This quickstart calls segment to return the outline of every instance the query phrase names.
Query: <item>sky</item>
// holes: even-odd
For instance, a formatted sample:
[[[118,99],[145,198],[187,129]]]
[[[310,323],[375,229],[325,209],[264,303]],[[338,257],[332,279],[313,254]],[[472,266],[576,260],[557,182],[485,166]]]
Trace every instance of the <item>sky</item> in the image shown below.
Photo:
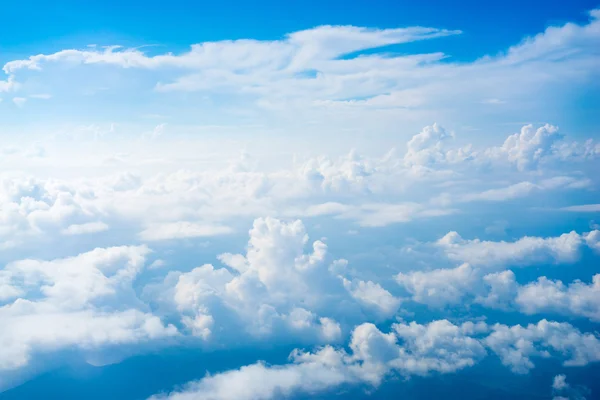
[[[66,1],[4,4],[0,36],[0,386],[0,400],[25,399],[213,400],[445,398],[476,399],[592,399],[599,396],[600,350],[600,196],[600,4],[590,1],[389,1],[319,2]]]

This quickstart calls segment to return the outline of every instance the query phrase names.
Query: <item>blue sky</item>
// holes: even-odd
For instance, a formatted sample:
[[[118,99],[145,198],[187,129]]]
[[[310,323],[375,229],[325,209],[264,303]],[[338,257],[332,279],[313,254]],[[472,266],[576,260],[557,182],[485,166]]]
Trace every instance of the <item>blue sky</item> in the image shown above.
[[[600,10],[595,2],[358,1],[354,2],[174,2],[14,2],[5,6],[0,36],[0,327],[0,400],[49,398],[80,399],[222,400],[430,398],[433,390],[450,398],[591,399],[598,395],[600,296],[600,178]]]
[[[185,47],[195,42],[242,38],[275,39],[287,33],[320,25],[352,25],[385,28],[412,25],[430,26],[465,30],[467,45],[445,44],[454,50],[462,50],[460,55],[454,56],[467,59],[500,51],[517,42],[525,35],[533,35],[543,30],[547,25],[571,21],[581,22],[586,20],[585,13],[597,5],[594,1],[491,1],[484,4],[477,1],[446,2],[442,1],[409,2],[405,1],[358,1],[350,3],[336,0],[326,2],[308,1],[285,3],[273,1],[248,2],[234,1],[215,2],[171,1],[166,7],[163,1],[156,0],[142,3],[111,1],[94,2],[60,1],[50,5],[45,2],[15,3],[7,5],[5,13],[17,17],[7,19],[2,27],[2,50],[18,53],[25,51],[45,51],[49,46],[89,44],[88,39],[103,44],[113,44],[111,40],[119,40],[131,45],[154,44],[177,47]]]

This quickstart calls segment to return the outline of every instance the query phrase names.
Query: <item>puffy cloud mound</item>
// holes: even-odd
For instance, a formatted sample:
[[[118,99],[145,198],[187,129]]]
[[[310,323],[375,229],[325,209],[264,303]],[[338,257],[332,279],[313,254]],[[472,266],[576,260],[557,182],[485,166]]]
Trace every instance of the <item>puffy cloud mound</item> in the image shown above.
[[[230,371],[206,377],[198,381],[189,383],[182,391],[151,397],[155,400],[162,399],[178,400],[195,399],[217,400],[234,398],[267,400],[300,392],[310,393],[325,390],[344,384],[365,383],[378,386],[384,376],[393,371],[409,376],[414,374],[423,375],[436,372],[449,373],[472,365],[485,356],[486,352],[482,344],[467,335],[480,331],[484,327],[470,323],[457,326],[444,320],[425,325],[411,324],[397,324],[390,333],[382,333],[374,324],[366,323],[354,328],[349,344],[350,352],[328,346],[311,353],[295,350],[290,356],[293,363],[279,366],[269,366],[261,362]]]
[[[399,273],[396,277],[397,282],[406,289],[414,301],[436,307],[444,307],[450,304],[456,304],[460,303],[465,295],[470,293],[472,289],[479,279],[477,271],[468,264],[464,264],[454,269],[440,269],[429,271],[416,271],[405,273]]]
[[[566,375],[562,374],[558,374],[553,379],[552,386],[553,400],[585,400],[586,396],[590,394],[589,388],[582,386],[572,386],[567,382]]]
[[[535,130],[532,124],[524,126],[519,133],[509,136],[504,143],[500,150],[506,153],[509,161],[515,163],[520,170],[525,170],[537,166],[540,161],[556,152],[554,145],[561,137],[557,127],[547,124]]]
[[[420,166],[429,167],[437,164],[446,162],[446,153],[444,150],[444,142],[454,137],[442,127],[437,124],[424,127],[422,131],[418,134],[413,136],[407,144],[407,151],[404,156],[404,163],[408,166]]]
[[[510,367],[515,373],[526,373],[535,366],[530,358],[534,356],[547,357],[553,354],[559,355],[565,359],[564,366],[581,366],[593,362],[600,361],[600,340],[593,334],[589,333],[583,334],[571,325],[567,323],[552,322],[543,320],[535,324],[530,324],[525,327],[518,325],[511,327],[499,324],[492,326],[493,331],[484,341],[500,358],[503,364]]]
[[[335,342],[342,338],[342,329],[337,320],[351,321],[357,318],[356,306],[363,310],[363,318],[370,316],[379,319],[392,317],[400,306],[401,301],[376,282],[348,278],[344,269],[336,267],[345,263],[341,260],[335,261],[330,268],[327,262],[327,246],[322,240],[312,241],[310,253],[304,252],[310,241],[301,220],[286,222],[273,218],[260,218],[255,220],[250,233],[246,254],[223,253],[218,258],[225,266],[220,268],[207,264],[184,273],[170,271],[163,284],[152,289],[161,293],[169,293],[163,299],[174,312],[181,314],[181,321],[193,334],[207,340],[226,341],[230,334],[239,341],[237,333],[240,329],[256,338],[273,336],[285,332],[285,337],[305,340],[309,342]],[[212,333],[216,330],[225,333],[213,338]]]
[[[474,240],[464,240],[455,232],[449,233],[436,243],[451,260],[467,261],[475,265],[466,263],[454,268],[412,271],[396,275],[396,280],[400,286],[404,288],[412,301],[436,308],[477,303],[492,308],[503,310],[517,310],[526,314],[551,313],[596,321],[600,319],[598,298],[599,294],[599,275],[594,275],[589,284],[577,279],[566,286],[561,280],[552,280],[540,275],[536,281],[520,284],[511,270],[487,273],[489,269],[504,267],[519,267],[542,264],[549,261],[556,263],[573,263],[579,260],[580,248],[586,244],[594,249],[594,238],[597,231],[581,234],[573,232],[552,238],[525,237],[513,242],[497,242]]]
[[[0,300],[3,304],[0,308],[0,322],[3,328],[0,334],[0,371],[17,369],[27,366],[35,354],[75,348],[84,352],[105,346],[133,344],[178,334],[175,326],[163,324],[159,318],[139,307],[139,302],[132,287],[132,282],[144,266],[149,249],[144,246],[99,248],[74,257],[44,261],[31,259],[11,262],[0,271]]]
[[[566,376],[563,374],[554,377],[553,381],[552,388],[559,391],[564,389],[568,387],[569,386],[566,382]]]
[[[450,232],[437,241],[438,246],[442,249],[450,259],[461,262],[465,262],[477,267],[490,268],[500,268],[508,266],[523,266],[545,262],[564,263],[573,263],[579,259],[581,248],[584,242],[582,236],[573,231],[557,237],[542,238],[538,237],[524,237],[514,242],[504,242],[482,241],[478,239],[470,240],[463,239],[457,232]]]
[[[360,324],[353,330],[348,347],[351,352],[326,346],[311,353],[295,350],[290,356],[291,364],[270,366],[261,362],[204,378],[186,385],[182,390],[152,397],[153,400],[164,399],[174,400],[203,399],[217,400],[234,398],[267,400],[298,393],[313,393],[334,388],[346,384],[366,384],[378,386],[386,375],[395,374],[407,376],[451,373],[474,365],[488,355],[486,347],[499,355],[503,363],[517,373],[527,372],[533,365],[529,357],[554,355],[567,360],[564,365],[580,365],[600,360],[600,340],[592,334],[583,334],[570,325],[542,320],[538,324],[525,327],[500,325],[489,326],[482,322],[466,322],[458,326],[446,320],[439,320],[423,325],[414,322],[394,324],[390,333],[384,333],[371,323]],[[563,388],[559,379],[555,384]],[[584,351],[589,348],[590,354]]]
[[[518,288],[518,293],[515,301],[520,310],[528,314],[544,312],[553,312],[565,315],[580,316],[586,317],[593,321],[600,321],[600,278],[600,274],[593,275],[592,284],[586,284],[578,280],[568,285],[558,280],[551,280],[542,276],[535,282],[524,285]]]
[[[351,281],[342,277],[341,278],[344,286],[351,296],[361,304],[367,308],[371,308],[376,310],[383,316],[388,318],[393,316],[399,308],[401,301],[380,285],[371,281],[366,281],[357,280]]]

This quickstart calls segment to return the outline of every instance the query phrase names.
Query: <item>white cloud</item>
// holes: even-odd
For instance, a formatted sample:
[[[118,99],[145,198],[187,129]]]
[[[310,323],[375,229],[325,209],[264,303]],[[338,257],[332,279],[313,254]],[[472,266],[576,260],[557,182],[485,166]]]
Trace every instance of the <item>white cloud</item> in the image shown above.
[[[5,306],[0,311],[0,317],[5,327],[0,337],[2,345],[0,367],[0,371],[18,369],[27,365],[35,353],[49,352],[69,348],[78,348],[85,351],[100,348],[100,346],[133,344],[176,334],[177,330],[172,326],[165,327],[158,317],[135,310],[120,311],[109,313],[87,310],[67,312],[54,311],[25,301],[21,304],[17,303],[11,307]]]
[[[334,58],[357,51],[392,44],[432,38],[460,33],[456,31],[450,31],[427,28],[387,29],[382,30],[361,28],[349,26],[323,26],[312,29],[292,33],[284,41],[264,42],[249,40],[227,41],[193,45],[190,51],[179,56],[170,54],[148,57],[138,49],[122,49],[117,46],[106,47],[102,50],[65,50],[49,55],[35,55],[26,60],[17,60],[6,63],[3,70],[7,73],[14,73],[21,69],[40,70],[44,63],[66,61],[73,63],[92,64],[111,64],[127,68],[147,68],[176,67],[188,69],[199,69],[218,66],[225,62],[239,67],[243,66],[247,68],[258,67],[265,61],[260,58],[264,57],[270,62],[265,66],[274,67],[284,61],[277,58],[294,55],[288,68],[292,70],[303,69],[308,62]]]
[[[151,225],[138,234],[140,238],[145,241],[156,241],[177,239],[214,236],[232,233],[232,229],[226,226],[210,225],[185,221],[179,221],[160,224],[155,224]]]
[[[148,266],[148,269],[157,269],[165,267],[167,264],[164,260],[160,259],[158,259],[154,261]]]
[[[586,242],[588,246],[594,249],[599,252],[600,252],[600,230],[596,229],[584,235]]]
[[[344,286],[356,301],[368,308],[374,308],[384,316],[389,318],[393,316],[400,306],[401,300],[393,296],[393,295],[378,284],[371,281],[367,281],[355,280],[351,281],[342,277],[341,277]]]
[[[561,390],[565,389],[569,386],[566,382],[566,377],[563,373],[559,375],[555,376],[553,380],[552,388],[556,390]]]
[[[296,350],[289,356],[294,363],[278,366],[268,366],[261,362],[233,370],[206,377],[198,381],[189,383],[182,391],[152,397],[152,399],[184,400],[189,399],[210,399],[214,400],[235,398],[244,399],[269,399],[292,395],[299,392],[312,393],[335,387],[345,383],[366,383],[377,386],[384,376],[394,370],[406,375],[425,375],[431,372],[449,373],[472,365],[485,356],[485,348],[476,340],[467,336],[478,329],[476,325],[469,323],[457,326],[445,321],[436,321],[427,325],[409,324],[396,324],[392,332],[384,334],[373,325],[368,323],[357,326],[354,330],[349,345],[350,353],[327,346],[313,353],[307,353]]]
[[[447,209],[435,207],[430,207],[417,203],[401,203],[397,204],[381,203],[369,203],[356,207],[352,207],[337,216],[338,218],[355,220],[359,226],[366,227],[381,227],[396,223],[405,223],[417,219],[447,216],[455,213],[456,209]]]
[[[508,266],[523,266],[545,262],[564,263],[572,263],[578,260],[583,243],[582,236],[573,231],[557,237],[550,237],[546,238],[526,236],[514,242],[498,241],[464,240],[457,232],[450,232],[437,241],[437,245],[442,249],[450,259],[461,262],[465,262],[477,267],[494,268],[500,268]]]
[[[530,357],[547,357],[553,354],[557,354],[565,358],[564,366],[581,366],[593,362],[600,361],[600,340],[592,334],[588,333],[583,334],[568,323],[550,322],[545,319],[535,324],[530,324],[525,327],[518,325],[510,327],[505,325],[497,324],[492,326],[493,331],[484,341],[500,358],[503,364],[509,367],[516,373],[526,373],[535,366]]]
[[[565,365],[582,365],[600,359],[600,340],[591,334],[583,334],[570,325],[542,320],[536,325],[532,324],[525,327],[500,325],[488,326],[484,323],[467,322],[457,326],[444,319],[423,325],[413,322],[409,324],[400,323],[394,324],[390,333],[383,333],[371,323],[361,324],[354,329],[348,346],[351,352],[327,346],[311,353],[294,350],[290,356],[291,364],[269,366],[261,362],[214,375],[209,375],[198,381],[189,383],[182,389],[169,394],[153,396],[152,400],[165,399],[173,400],[204,399],[217,400],[235,398],[265,400],[302,393],[313,393],[334,388],[344,384],[366,384],[377,386],[387,374],[398,373],[405,376],[439,373],[452,373],[474,365],[487,356],[486,346],[498,354],[504,364],[517,373],[523,373],[534,367],[529,357],[553,355],[566,360]],[[589,345],[591,353],[584,353]]]
[[[485,290],[479,290],[480,294],[475,300],[476,302],[492,308],[507,310],[510,310],[514,305],[514,301],[518,291],[518,285],[516,281],[514,273],[509,270],[488,274],[483,277],[481,283],[485,286]]]
[[[509,161],[514,162],[520,171],[535,167],[542,159],[552,154],[554,145],[561,137],[558,133],[558,128],[548,124],[535,130],[533,125],[527,125],[522,128],[520,133],[508,137],[501,148],[501,151],[507,154]]]
[[[582,205],[570,206],[561,208],[561,210],[565,211],[578,212],[588,212],[590,213],[595,212],[599,212],[600,210],[600,204],[585,204],[587,205]]]
[[[467,322],[460,325],[455,325],[446,320],[439,320],[423,325],[412,322],[408,324],[394,324],[394,331],[403,344],[405,351],[401,351],[399,359],[393,360],[390,364],[401,371],[409,374],[426,375],[432,372],[451,373],[474,365],[486,355],[486,351],[481,343],[475,338],[470,336],[475,336],[486,331],[488,327],[483,323],[477,323]]]
[[[5,92],[9,92],[18,89],[19,85],[15,80],[15,78],[13,75],[9,75],[9,77],[5,80],[0,80],[0,93]]]
[[[587,395],[589,395],[590,391],[587,387],[578,385],[577,386],[573,386],[568,383],[564,374],[560,374],[553,377],[552,390],[554,396],[552,400],[585,400]]]
[[[521,182],[499,189],[491,189],[477,193],[471,193],[466,195],[461,199],[464,201],[504,201],[517,198],[524,197],[537,188],[537,185],[530,182]]]
[[[462,202],[481,201],[497,202],[510,200],[525,197],[533,193],[537,192],[561,189],[582,189],[591,186],[592,182],[586,178],[576,178],[565,176],[555,176],[551,178],[544,179],[536,183],[526,181],[517,183],[504,187],[486,190],[482,192],[468,193],[459,197],[457,200]]]
[[[552,313],[577,318],[586,318],[592,321],[600,321],[600,305],[597,300],[600,295],[600,275],[595,275],[590,284],[577,280],[567,285],[558,280],[551,280],[541,275],[536,281],[521,285],[517,281],[513,272],[509,270],[484,275],[482,271],[467,264],[451,269],[442,269],[427,271],[415,271],[397,274],[396,280],[410,295],[410,300],[436,308],[461,305],[467,307],[474,302],[490,308],[505,310],[517,310],[528,315],[544,313]]]
[[[101,248],[73,257],[49,261],[23,260],[7,264],[0,272],[0,291],[4,305],[0,307],[0,322],[4,328],[0,333],[0,371],[17,369],[26,367],[38,353],[45,353],[65,349],[79,349],[83,352],[115,344],[124,345],[137,343],[177,334],[177,329],[171,325],[164,325],[158,317],[137,308],[139,303],[131,284],[143,267],[149,248],[142,247],[125,247]]]
[[[249,267],[246,257],[240,254],[223,253],[218,256],[219,261],[228,266],[232,268],[240,273],[243,273],[247,271]]]
[[[524,313],[531,314],[545,312],[553,312],[566,315],[579,316],[586,317],[593,321],[600,321],[600,303],[598,300],[600,297],[600,273],[593,277],[591,284],[586,284],[580,281],[571,282],[568,286],[559,281],[550,280],[545,277],[539,277],[537,281],[519,287],[517,296],[515,302]]]
[[[92,222],[83,224],[76,224],[70,225],[62,231],[63,234],[68,235],[77,235],[95,233],[105,231],[109,229],[108,225],[100,221],[96,222]]]
[[[304,248],[308,243],[308,237],[300,220],[287,223],[273,218],[261,218],[254,221],[245,255],[225,253],[217,258],[232,269],[216,268],[208,264],[184,273],[171,272],[159,290],[172,291],[173,300],[186,325],[206,339],[210,339],[212,329],[231,330],[244,329],[245,333],[258,337],[274,335],[282,331],[296,335],[301,335],[309,342],[334,342],[340,339],[342,332],[338,323],[329,315],[320,313],[330,313],[337,308],[329,304],[330,301],[349,301],[341,282],[326,268],[325,261],[327,246],[319,240],[312,243],[312,252],[304,254]],[[238,333],[230,332],[239,341]]]
[[[582,317],[594,321],[600,321],[600,306],[597,301],[600,291],[600,275],[595,275],[589,285],[577,279],[566,286],[561,280],[553,280],[541,275],[536,281],[521,285],[517,282],[513,271],[504,271],[499,273],[488,274],[483,277],[484,289],[478,287],[471,290],[480,293],[476,301],[489,307],[503,309],[515,309],[529,315],[540,313],[552,313],[574,317]]]
[[[21,97],[14,97],[12,100],[15,105],[19,107],[23,107],[27,101],[27,98]]]
[[[29,98],[39,99],[46,100],[51,99],[53,95],[42,93],[38,94],[35,94],[29,95]]]
[[[289,395],[297,391],[313,392],[342,384],[349,379],[344,373],[335,368],[340,361],[340,355],[330,348],[326,348],[316,354],[308,356],[301,354],[297,356],[295,363],[282,366],[269,366],[263,363],[258,363],[242,367],[238,369],[206,377],[199,381],[190,383],[180,392],[174,392],[168,395],[159,395],[151,397],[151,399],[190,400],[223,400],[227,399],[254,400],[266,400]]]
[[[415,271],[404,273],[399,273],[396,277],[397,282],[406,289],[414,301],[436,307],[444,307],[451,304],[460,304],[464,296],[470,293],[480,279],[476,270],[467,264],[465,264],[453,269],[440,269],[429,271]]]
[[[404,163],[409,167],[414,165],[421,166],[431,166],[437,164],[446,162],[446,152],[442,150],[444,141],[454,137],[452,134],[445,131],[445,129],[437,124],[433,124],[424,128],[419,134],[413,136],[411,140],[407,144],[407,151],[404,157]]]
[[[596,300],[600,295],[599,288],[600,276],[595,275],[590,284],[576,280],[567,285],[560,281],[541,276],[535,281],[520,285],[511,269],[487,274],[486,271],[510,267],[521,267],[549,262],[560,263],[572,263],[578,260],[581,247],[585,244],[595,249],[598,230],[580,235],[573,232],[554,238],[543,238],[525,237],[514,242],[483,242],[478,240],[466,241],[451,232],[437,242],[450,259],[468,263],[453,268],[412,271],[398,274],[395,279],[408,293],[412,301],[436,308],[442,308],[453,305],[463,305],[467,307],[474,302],[492,308],[504,310],[517,310],[526,314],[553,313],[576,318],[586,318],[592,321],[600,321],[600,310]]]

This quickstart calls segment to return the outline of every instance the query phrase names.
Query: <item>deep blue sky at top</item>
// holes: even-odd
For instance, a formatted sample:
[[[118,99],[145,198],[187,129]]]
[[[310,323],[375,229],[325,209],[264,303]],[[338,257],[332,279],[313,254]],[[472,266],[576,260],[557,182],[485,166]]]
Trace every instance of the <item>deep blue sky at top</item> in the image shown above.
[[[101,45],[118,44],[129,46],[148,44],[162,45],[155,51],[164,52],[163,45],[174,51],[180,51],[197,42],[239,38],[276,39],[287,33],[324,24],[364,26],[386,28],[418,25],[463,30],[463,36],[439,39],[429,48],[427,43],[413,43],[402,47],[402,52],[412,52],[412,46],[418,46],[418,51],[441,50],[460,60],[470,60],[485,54],[494,54],[519,41],[523,36],[536,34],[550,24],[587,20],[586,11],[599,6],[599,0],[456,0],[395,1],[389,0],[313,0],[295,1],[269,0],[251,1],[231,0],[209,1],[174,0],[87,0],[31,0],[19,2],[6,2],[2,7],[3,21],[0,25],[0,61],[6,61],[14,56],[25,56],[40,52],[47,53],[70,47],[80,47],[93,43]]]

